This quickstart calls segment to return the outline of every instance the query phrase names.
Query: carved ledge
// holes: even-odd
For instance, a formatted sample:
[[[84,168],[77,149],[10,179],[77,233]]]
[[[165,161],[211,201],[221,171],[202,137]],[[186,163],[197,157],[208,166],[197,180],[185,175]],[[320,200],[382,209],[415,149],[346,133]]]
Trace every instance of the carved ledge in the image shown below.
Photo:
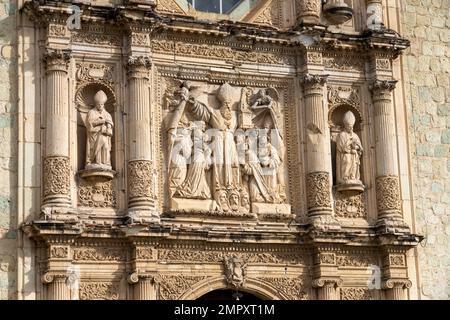
[[[369,89],[373,92],[376,93],[382,91],[386,91],[390,92],[394,90],[398,81],[396,80],[375,80],[369,85]]]
[[[360,194],[358,193],[364,192],[365,188],[361,181],[355,181],[354,183],[348,182],[350,183],[342,183],[335,186],[336,191],[341,192],[349,193],[353,193]]]

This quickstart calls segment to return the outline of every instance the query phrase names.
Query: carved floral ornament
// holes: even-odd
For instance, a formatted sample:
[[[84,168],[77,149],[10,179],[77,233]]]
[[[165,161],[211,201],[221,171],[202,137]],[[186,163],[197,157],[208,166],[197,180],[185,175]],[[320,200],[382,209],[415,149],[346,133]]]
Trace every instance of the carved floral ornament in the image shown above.
[[[153,178],[152,173],[153,175],[152,165],[151,161],[137,160],[135,161],[129,161],[128,166],[129,181],[128,188],[129,196],[131,199],[135,198],[139,198],[152,199],[154,195],[152,190]]]
[[[307,175],[307,200],[308,208],[330,208],[331,206],[330,187],[329,172],[314,172]]]
[[[44,197],[48,197],[58,195],[68,195],[70,190],[70,162],[68,157],[62,157],[55,156],[53,157],[47,157],[44,161],[44,169],[43,173],[44,183]]]
[[[392,212],[400,212],[401,208],[400,185],[398,176],[384,176],[376,178],[377,207],[380,214]]]

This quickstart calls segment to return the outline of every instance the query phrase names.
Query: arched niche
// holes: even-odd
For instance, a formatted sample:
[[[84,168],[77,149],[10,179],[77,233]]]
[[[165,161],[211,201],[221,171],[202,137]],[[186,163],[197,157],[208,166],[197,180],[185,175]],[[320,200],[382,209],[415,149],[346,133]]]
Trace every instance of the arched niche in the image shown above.
[[[77,165],[78,171],[85,169],[86,157],[86,143],[87,139],[86,124],[86,118],[89,111],[95,106],[94,97],[97,92],[101,90],[104,91],[108,98],[105,107],[106,111],[110,113],[114,122],[116,120],[117,100],[114,91],[106,84],[99,82],[90,82],[79,87],[76,93],[75,100],[77,111]],[[116,147],[115,139],[117,130],[117,123],[115,123],[113,136],[111,140],[111,162],[112,168],[116,167],[115,151]]]
[[[333,180],[333,185],[336,185],[336,138],[339,133],[344,129],[343,119],[346,112],[351,111],[355,115],[356,121],[354,127],[354,131],[359,137],[362,142],[362,129],[363,117],[359,109],[354,105],[347,103],[340,103],[332,106],[329,110],[329,118],[328,120],[330,129],[331,143],[332,162]],[[361,158],[361,166],[360,170],[361,176],[361,181],[364,181],[363,172],[363,163]]]

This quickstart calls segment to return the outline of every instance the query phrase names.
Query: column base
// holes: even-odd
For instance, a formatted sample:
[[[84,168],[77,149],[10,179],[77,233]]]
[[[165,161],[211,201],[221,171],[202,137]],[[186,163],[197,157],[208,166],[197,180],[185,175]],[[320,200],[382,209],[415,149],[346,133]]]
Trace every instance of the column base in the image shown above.
[[[378,220],[375,226],[376,230],[381,233],[398,234],[408,234],[411,232],[409,227],[400,216],[383,216],[378,219]]]

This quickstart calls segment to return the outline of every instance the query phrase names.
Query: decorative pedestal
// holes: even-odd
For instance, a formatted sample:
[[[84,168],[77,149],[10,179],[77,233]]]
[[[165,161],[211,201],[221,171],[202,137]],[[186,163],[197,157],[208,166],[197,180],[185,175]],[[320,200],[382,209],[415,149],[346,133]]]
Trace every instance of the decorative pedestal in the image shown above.
[[[324,14],[327,19],[334,24],[338,25],[344,23],[349,20],[353,17],[353,9],[348,6],[343,0],[328,0],[326,4],[325,4],[323,8]]]

